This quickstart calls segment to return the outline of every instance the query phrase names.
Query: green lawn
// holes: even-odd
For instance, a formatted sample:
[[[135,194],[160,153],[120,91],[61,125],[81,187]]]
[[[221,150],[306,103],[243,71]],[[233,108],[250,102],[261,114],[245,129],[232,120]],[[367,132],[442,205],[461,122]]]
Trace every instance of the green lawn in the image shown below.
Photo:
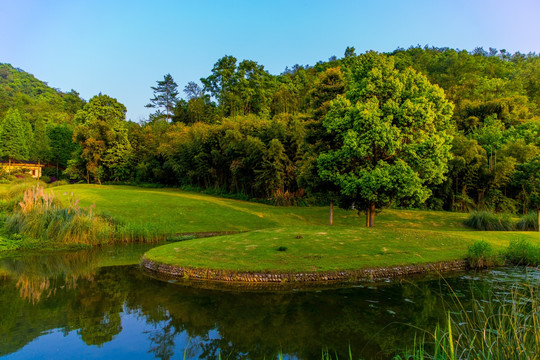
[[[172,189],[149,189],[124,186],[70,185],[52,189],[64,201],[73,194],[85,206],[96,203],[96,210],[133,224],[151,224],[167,234],[201,232],[244,231],[238,234],[192,240],[170,244],[152,249],[145,256],[151,260],[193,268],[223,269],[241,271],[319,271],[344,270],[460,259],[465,256],[468,245],[475,240],[486,240],[499,249],[506,247],[510,240],[522,237],[540,246],[540,233],[528,232],[481,232],[468,229],[461,223],[467,218],[467,214],[426,211],[386,210],[376,216],[376,228],[369,229],[364,227],[364,218],[355,212],[336,209],[334,227],[328,226],[328,207],[276,207],[255,203],[226,199]],[[286,247],[286,251],[278,251],[278,247]]]
[[[277,227],[286,227],[306,225],[326,225],[328,221],[328,207],[277,207],[256,203],[227,199],[172,189],[150,189],[126,186],[67,185],[50,189],[65,202],[72,196],[79,199],[83,206],[96,205],[96,210],[126,222],[137,224],[146,223],[156,225],[166,234],[198,232],[245,231]],[[398,226],[419,229],[467,231],[462,224],[467,215],[456,213],[413,211],[401,211],[387,210],[378,215],[376,219],[377,226],[388,228]],[[354,211],[335,210],[334,220],[335,226],[355,227],[363,227],[365,220]]]
[[[163,263],[195,268],[232,270],[237,271],[306,272],[361,269],[365,268],[456,260],[464,258],[469,244],[474,240],[486,240],[499,250],[507,246],[510,239],[522,237],[540,246],[540,233],[526,232],[516,233],[461,231],[436,231],[421,229],[386,227],[381,224],[378,228],[356,228],[320,226],[301,226],[266,229],[239,234],[194,240],[170,244],[152,249],[144,255],[147,259]],[[286,251],[278,251],[280,247]]]

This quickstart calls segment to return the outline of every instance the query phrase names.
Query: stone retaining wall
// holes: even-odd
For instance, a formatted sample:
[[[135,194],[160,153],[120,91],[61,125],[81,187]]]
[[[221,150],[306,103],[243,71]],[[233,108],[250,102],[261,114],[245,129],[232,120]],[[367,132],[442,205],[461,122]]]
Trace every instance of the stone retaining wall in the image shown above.
[[[376,268],[368,269],[327,272],[276,273],[252,272],[244,272],[223,270],[201,269],[185,268],[178,266],[158,263],[147,259],[143,257],[141,264],[143,268],[149,271],[172,278],[245,283],[265,283],[269,284],[284,283],[315,283],[338,282],[361,281],[380,281],[388,279],[401,277],[406,275],[445,272],[461,270],[466,269],[467,265],[465,260],[461,260],[433,263]]]

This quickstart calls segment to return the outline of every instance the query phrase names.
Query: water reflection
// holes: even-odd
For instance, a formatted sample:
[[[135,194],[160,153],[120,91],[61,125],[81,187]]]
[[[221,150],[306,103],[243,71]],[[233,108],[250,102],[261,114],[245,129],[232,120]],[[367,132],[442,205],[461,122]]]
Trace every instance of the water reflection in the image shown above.
[[[510,285],[530,277],[521,270],[509,269],[492,271],[472,279],[468,276],[458,276],[447,281],[427,280],[397,284],[358,287],[336,290],[297,291],[276,293],[207,290],[159,281],[144,275],[137,266],[100,266],[129,262],[129,256],[121,254],[121,260],[110,254],[81,252],[57,257],[40,257],[0,261],[5,278],[0,283],[0,354],[14,359],[34,357],[36,350],[44,357],[67,358],[76,351],[78,357],[118,358],[130,356],[165,359],[182,358],[207,358],[252,359],[274,358],[280,350],[292,358],[318,359],[324,347],[346,359],[350,347],[355,357],[370,359],[390,359],[395,349],[411,346],[416,328],[432,329],[437,321],[453,306],[454,291],[465,308],[473,291],[477,299],[488,297],[494,291],[506,291]],[[473,279],[476,284],[471,290],[470,284]]]

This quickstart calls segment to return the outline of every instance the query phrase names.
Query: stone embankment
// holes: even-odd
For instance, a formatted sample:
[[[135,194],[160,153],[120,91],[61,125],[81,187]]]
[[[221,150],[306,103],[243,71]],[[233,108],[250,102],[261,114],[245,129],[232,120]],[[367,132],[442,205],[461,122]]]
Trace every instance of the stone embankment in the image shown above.
[[[281,283],[316,283],[362,281],[383,281],[387,279],[397,278],[409,275],[417,274],[440,273],[467,269],[467,263],[463,260],[448,261],[444,262],[386,267],[354,270],[323,272],[277,273],[253,272],[245,272],[225,270],[200,269],[186,268],[178,266],[158,263],[147,259],[143,257],[141,264],[143,268],[153,273],[171,278],[182,279],[244,283],[272,284]]]

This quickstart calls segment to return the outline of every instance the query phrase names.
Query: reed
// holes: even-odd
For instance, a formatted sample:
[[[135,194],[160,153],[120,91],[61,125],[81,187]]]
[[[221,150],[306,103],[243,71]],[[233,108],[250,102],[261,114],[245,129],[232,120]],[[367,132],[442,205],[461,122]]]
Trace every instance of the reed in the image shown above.
[[[414,345],[412,349],[404,351],[393,359],[423,360],[428,359],[486,359],[490,360],[507,359],[540,359],[540,310],[539,283],[531,284],[519,284],[503,295],[494,295],[487,301],[474,300],[472,309],[465,310],[457,300],[460,311],[449,313],[444,327],[436,326],[434,332],[426,332],[422,340]]]
[[[77,199],[70,197],[67,206],[60,203],[53,192],[45,192],[44,187],[37,185],[26,189],[16,210],[7,216],[5,223],[5,228],[8,233],[25,235],[32,238],[67,244],[78,244],[97,245],[114,243],[147,242],[160,240],[166,238],[165,234],[160,235],[159,229],[144,224],[138,225],[117,223],[113,218],[97,215],[94,204],[88,207],[82,207]]]

